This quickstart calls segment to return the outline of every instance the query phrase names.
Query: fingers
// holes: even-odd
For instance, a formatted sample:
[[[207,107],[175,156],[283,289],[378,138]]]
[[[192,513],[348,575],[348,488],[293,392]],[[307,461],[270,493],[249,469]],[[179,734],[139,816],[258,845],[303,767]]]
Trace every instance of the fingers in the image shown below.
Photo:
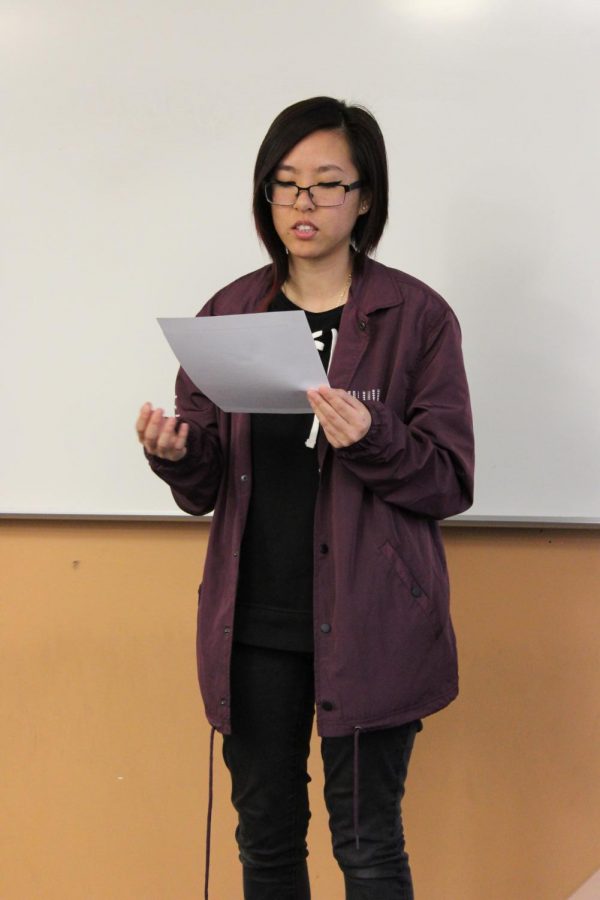
[[[176,417],[162,417],[160,432],[156,441],[156,447],[155,454],[162,458],[168,459],[174,461],[181,459],[185,455],[186,449],[186,443],[189,426],[185,423],[181,423],[181,427],[177,431],[177,423],[178,421]]]
[[[318,418],[327,438],[332,445],[337,448],[349,446],[362,439],[369,429],[371,424],[371,416],[368,408],[354,397],[342,390],[323,386],[316,390],[307,391],[308,398],[312,408]]]
[[[344,418],[353,417],[352,409],[355,413],[369,412],[364,404],[355,397],[344,390],[331,388],[327,386],[321,386],[316,392],[321,399],[326,401]]]
[[[138,435],[138,439],[149,453],[156,453],[157,441],[162,429],[163,411],[161,408],[155,410],[150,403],[145,403],[142,407],[136,423],[136,430]]]
[[[138,440],[143,444],[145,432],[152,411],[152,407],[150,403],[146,402],[141,408],[136,423],[136,429],[138,436]]]
[[[178,429],[178,419],[174,417],[164,417],[164,410],[160,408],[153,409],[150,403],[145,403],[141,409],[136,424],[138,439],[148,453],[172,461],[177,461],[183,458],[187,451],[187,439],[189,431],[188,423],[180,423]]]
[[[187,442],[187,438],[189,430],[189,425],[186,423],[181,423],[175,433],[175,439],[174,448],[175,452],[180,453],[182,451],[186,452]]]

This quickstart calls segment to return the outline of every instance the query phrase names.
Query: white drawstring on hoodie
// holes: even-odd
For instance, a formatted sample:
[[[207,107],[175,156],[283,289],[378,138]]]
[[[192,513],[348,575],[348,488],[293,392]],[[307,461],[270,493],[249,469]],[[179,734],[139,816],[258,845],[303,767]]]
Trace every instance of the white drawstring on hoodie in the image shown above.
[[[305,444],[310,449],[315,449],[317,437],[319,426],[319,419],[315,413],[310,432]],[[331,346],[326,373],[328,374],[331,364],[338,335],[338,330],[332,327],[331,332]],[[325,346],[323,341],[319,340],[323,334],[323,330],[312,332],[313,340],[318,351],[322,351]]]

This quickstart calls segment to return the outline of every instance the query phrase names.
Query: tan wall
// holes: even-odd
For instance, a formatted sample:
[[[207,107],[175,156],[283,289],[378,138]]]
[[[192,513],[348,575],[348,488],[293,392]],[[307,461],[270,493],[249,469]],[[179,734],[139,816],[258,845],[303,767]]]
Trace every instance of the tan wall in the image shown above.
[[[1,579],[0,640],[2,816],[0,898],[6,900],[196,900],[201,897],[209,735],[197,690],[194,657],[195,593],[204,555],[208,525],[202,524],[3,522],[0,527]],[[600,532],[447,528],[445,532],[454,590],[453,606],[462,659],[462,697],[446,711],[428,720],[415,748],[406,801],[406,826],[418,900],[564,900],[600,866]],[[234,826],[218,735],[211,896],[215,900],[240,900],[239,867],[232,835]],[[310,836],[314,900],[342,900],[341,880],[330,857],[318,756],[312,756],[314,816]]]

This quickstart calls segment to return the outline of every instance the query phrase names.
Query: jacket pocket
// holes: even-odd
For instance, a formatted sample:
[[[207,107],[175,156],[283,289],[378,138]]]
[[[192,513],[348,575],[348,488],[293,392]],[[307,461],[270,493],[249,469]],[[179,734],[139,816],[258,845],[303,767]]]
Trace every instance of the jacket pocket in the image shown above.
[[[410,599],[420,608],[437,637],[441,633],[442,629],[435,604],[417,580],[396,549],[390,542],[386,541],[379,549],[382,554],[402,583]]]

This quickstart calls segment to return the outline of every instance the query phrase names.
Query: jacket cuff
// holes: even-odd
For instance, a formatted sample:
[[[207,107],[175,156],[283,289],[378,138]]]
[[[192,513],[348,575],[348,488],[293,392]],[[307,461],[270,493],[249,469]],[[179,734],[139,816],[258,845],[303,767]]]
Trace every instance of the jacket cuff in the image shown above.
[[[363,460],[373,462],[383,461],[388,458],[390,447],[393,441],[395,449],[404,449],[408,432],[407,426],[387,407],[380,401],[362,401],[369,411],[371,416],[371,424],[369,429],[362,439],[347,447],[335,449],[336,455],[342,459],[355,460]]]

